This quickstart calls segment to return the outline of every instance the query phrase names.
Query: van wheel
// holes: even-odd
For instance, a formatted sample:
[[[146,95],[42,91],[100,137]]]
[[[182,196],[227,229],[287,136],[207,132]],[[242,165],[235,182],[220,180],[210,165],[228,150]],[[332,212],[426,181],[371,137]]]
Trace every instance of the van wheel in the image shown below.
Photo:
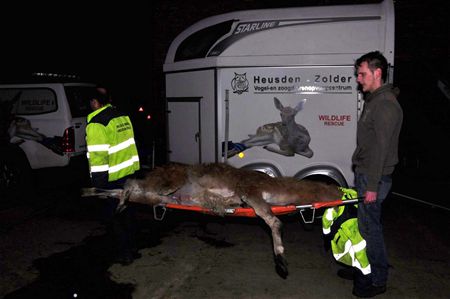
[[[25,154],[18,146],[9,145],[1,148],[0,161],[0,186],[1,202],[2,204],[12,203],[19,200],[27,200],[33,190],[34,182],[31,168]]]

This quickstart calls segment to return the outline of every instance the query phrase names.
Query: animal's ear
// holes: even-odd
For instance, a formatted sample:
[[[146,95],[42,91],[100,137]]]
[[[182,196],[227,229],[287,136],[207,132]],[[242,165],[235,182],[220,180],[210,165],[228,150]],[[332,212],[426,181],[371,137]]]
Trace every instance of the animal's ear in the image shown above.
[[[274,103],[276,108],[281,111],[284,107],[283,106],[279,100],[278,98],[274,97]]]
[[[303,106],[307,99],[302,99],[296,106],[294,109],[296,110],[294,111],[298,111],[297,112],[303,109]]]

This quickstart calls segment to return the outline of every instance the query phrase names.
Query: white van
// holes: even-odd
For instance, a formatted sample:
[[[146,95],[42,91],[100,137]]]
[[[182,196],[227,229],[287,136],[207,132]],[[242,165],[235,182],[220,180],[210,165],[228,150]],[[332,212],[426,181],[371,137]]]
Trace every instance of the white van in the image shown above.
[[[10,138],[8,144],[2,144],[2,149],[0,173],[0,186],[3,192],[10,187],[15,189],[14,185],[23,186],[23,178],[32,169],[37,169],[68,166],[75,157],[85,155],[86,151],[85,131],[87,115],[91,112],[89,100],[95,93],[95,84],[87,83],[34,83],[30,84],[16,84],[0,85],[0,102],[3,107],[10,106],[10,113],[9,128],[6,134]],[[23,153],[18,152],[20,148]]]
[[[394,6],[392,0],[385,0],[381,3],[371,4],[312,7],[300,7],[233,12],[204,19],[194,24],[178,35],[169,48],[164,65],[168,118],[168,161],[185,163],[226,162],[234,166],[261,171],[273,176],[291,176],[299,179],[317,177],[335,182],[343,186],[352,185],[354,177],[351,167],[351,156],[356,145],[356,126],[363,102],[362,94],[358,91],[353,66],[356,59],[367,52],[380,50],[390,63],[390,80],[394,63]]]

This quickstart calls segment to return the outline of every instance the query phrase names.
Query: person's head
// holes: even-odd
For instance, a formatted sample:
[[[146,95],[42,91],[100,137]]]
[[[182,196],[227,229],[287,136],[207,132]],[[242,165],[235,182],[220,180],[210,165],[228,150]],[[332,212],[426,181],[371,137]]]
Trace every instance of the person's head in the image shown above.
[[[357,59],[355,63],[355,67],[357,79],[356,80],[361,85],[363,92],[372,92],[381,86],[386,81],[388,68],[388,64],[386,58],[378,51],[374,51],[366,54]]]
[[[94,95],[91,99],[90,101],[90,105],[91,107],[94,111],[110,103],[110,98],[106,88],[105,88],[101,86],[97,86],[96,89],[96,91]]]

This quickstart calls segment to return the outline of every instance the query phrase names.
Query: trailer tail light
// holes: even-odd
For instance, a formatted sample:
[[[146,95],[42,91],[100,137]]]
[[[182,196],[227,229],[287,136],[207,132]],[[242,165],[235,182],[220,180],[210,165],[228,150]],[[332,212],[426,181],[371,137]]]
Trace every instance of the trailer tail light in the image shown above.
[[[72,127],[68,127],[70,128],[65,129],[62,139],[62,145],[61,143],[62,151],[65,153],[70,153],[75,152],[75,135],[74,128]]]

